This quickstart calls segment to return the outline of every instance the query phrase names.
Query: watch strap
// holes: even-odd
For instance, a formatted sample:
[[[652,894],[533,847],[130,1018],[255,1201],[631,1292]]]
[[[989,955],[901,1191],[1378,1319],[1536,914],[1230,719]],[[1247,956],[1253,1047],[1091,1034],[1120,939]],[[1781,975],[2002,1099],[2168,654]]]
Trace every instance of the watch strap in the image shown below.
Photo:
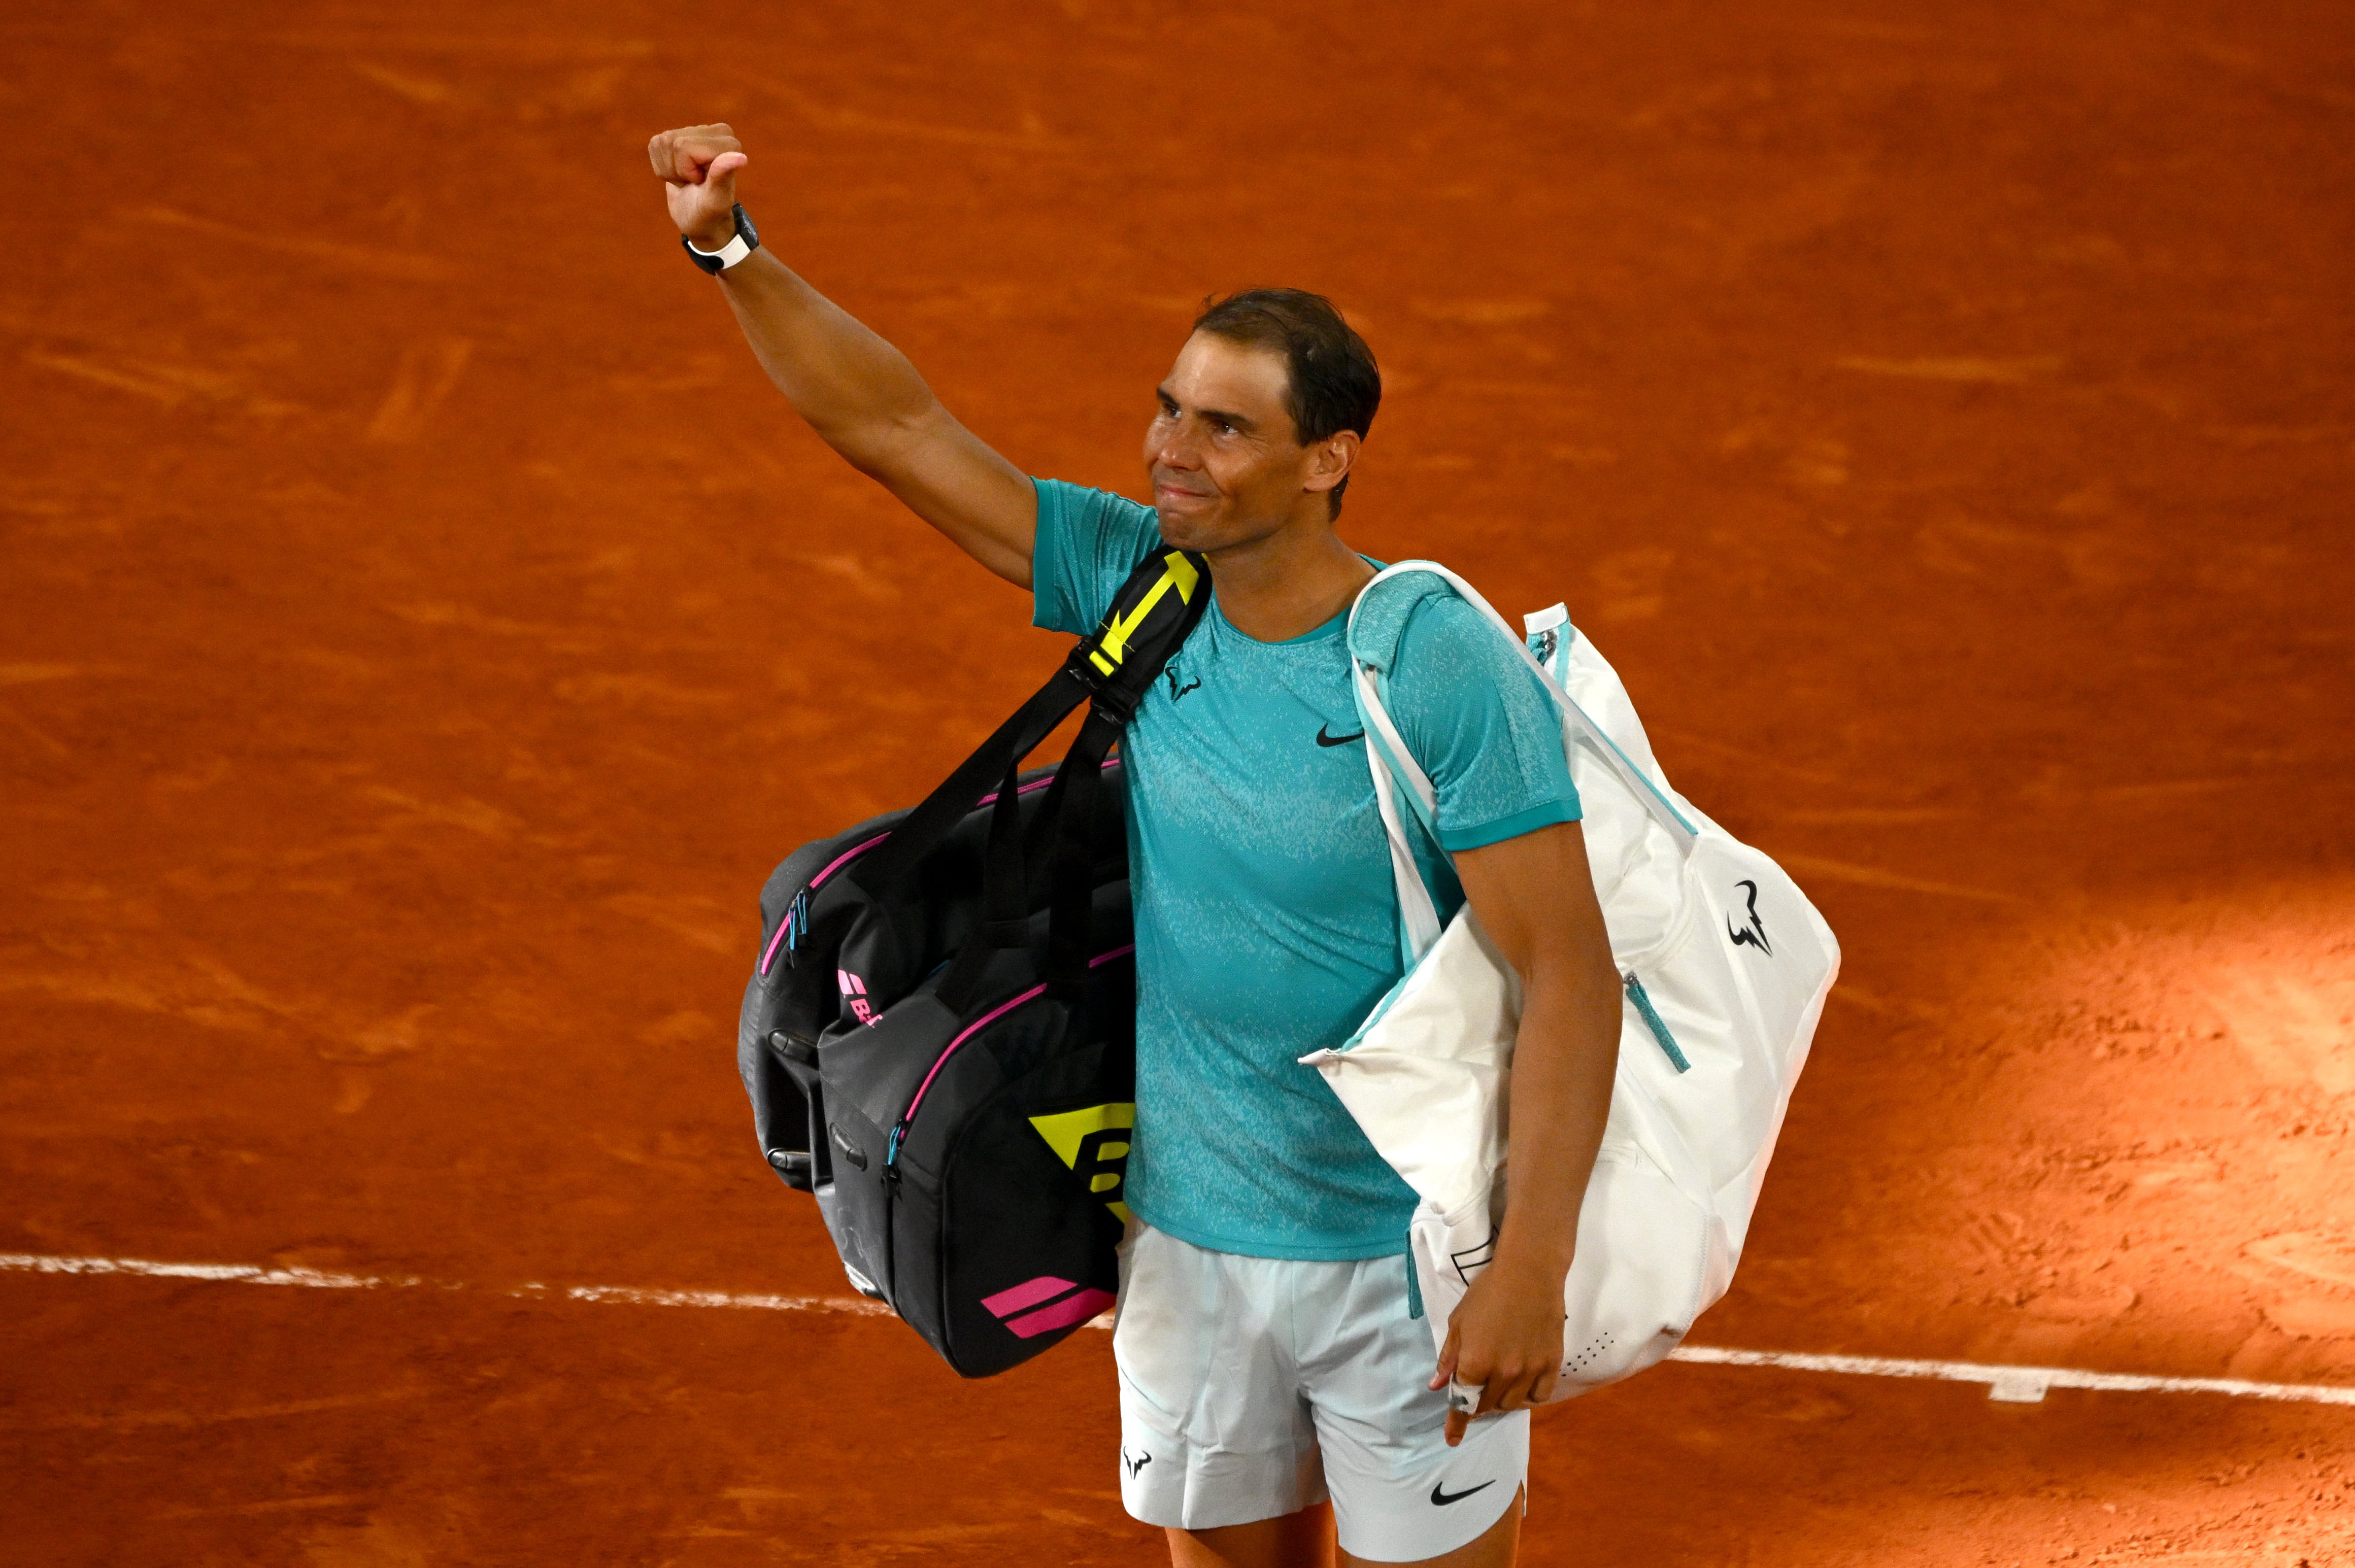
[[[716,275],[740,263],[760,246],[758,234],[742,205],[739,203],[733,206],[732,212],[736,232],[727,244],[716,251],[707,251],[697,248],[689,238],[682,234],[682,244],[696,265],[708,273]]]

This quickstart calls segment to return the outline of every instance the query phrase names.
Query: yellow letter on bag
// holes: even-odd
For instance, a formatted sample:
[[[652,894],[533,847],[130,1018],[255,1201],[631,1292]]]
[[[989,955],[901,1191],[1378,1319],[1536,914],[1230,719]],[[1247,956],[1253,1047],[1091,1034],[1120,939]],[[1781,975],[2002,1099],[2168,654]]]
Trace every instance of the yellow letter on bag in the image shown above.
[[[1091,1190],[1108,1193],[1107,1208],[1125,1224],[1131,1216],[1119,1196],[1131,1144],[1127,1138],[1106,1136],[1129,1132],[1135,1122],[1135,1103],[1112,1103],[1065,1113],[1029,1118],[1031,1124],[1067,1167],[1079,1171],[1083,1152],[1089,1156],[1087,1164],[1107,1168],[1091,1176]]]

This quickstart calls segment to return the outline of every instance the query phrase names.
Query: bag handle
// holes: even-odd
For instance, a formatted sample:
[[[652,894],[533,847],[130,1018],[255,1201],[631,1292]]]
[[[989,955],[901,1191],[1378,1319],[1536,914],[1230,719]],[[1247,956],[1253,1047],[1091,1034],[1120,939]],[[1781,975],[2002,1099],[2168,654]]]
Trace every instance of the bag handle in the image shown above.
[[[1438,939],[1443,928],[1435,903],[1409,846],[1400,813],[1393,776],[1415,780],[1424,793],[1431,790],[1430,782],[1406,755],[1407,750],[1376,693],[1368,671],[1352,664],[1361,724],[1372,743],[1369,754],[1378,808],[1385,827],[1401,912],[1404,955],[1411,966]],[[1423,794],[1408,797],[1435,847],[1438,843],[1435,822]]]
[[[1018,769],[1010,766],[1003,777],[994,804],[985,848],[982,922],[960,947],[938,988],[938,995],[952,1010],[962,1012],[968,1006],[995,953],[1026,945],[1028,933],[1027,889]]]
[[[1196,553],[1156,546],[1118,589],[1095,631],[1080,640],[1057,671],[834,887],[853,884],[870,898],[879,898],[900,883],[975,807],[994,782],[1011,780],[1021,761],[1083,701],[1092,711],[1041,809],[1053,816],[1050,851],[1056,889],[1050,923],[1050,953],[1059,959],[1078,953],[1077,965],[1060,964],[1064,991],[1084,980],[1092,907],[1090,852],[1102,763],[1163,667],[1197,625],[1209,603],[1207,560]],[[1002,837],[995,816],[985,868],[985,907],[993,924],[1010,900],[1027,911],[1028,867],[999,846],[1017,846],[1020,836]],[[782,1010],[780,1033],[814,1041],[826,995],[815,979],[795,978]],[[854,901],[829,888],[813,903],[807,940],[831,944]],[[960,980],[976,984],[985,955]],[[1084,747],[1094,758],[1084,769],[1072,764]],[[1001,815],[1010,811],[1011,787],[1001,791]]]
[[[1388,684],[1379,667],[1358,658],[1351,640],[1350,651],[1355,693],[1370,740],[1380,741],[1368,750],[1378,801],[1389,838],[1410,958],[1419,958],[1440,933],[1434,903],[1409,849],[1393,798],[1391,772],[1407,786],[1409,805],[1437,845],[1435,787],[1416,762],[1387,709],[1380,688]],[[1373,589],[1385,581],[1414,571],[1441,577],[1497,628],[1561,709],[1566,745],[1584,741],[1673,839],[1681,856],[1689,856],[1700,832],[1567,691],[1565,686],[1530,653],[1525,641],[1465,579],[1436,561],[1411,560],[1385,567],[1365,584],[1352,606],[1347,635],[1353,640],[1357,615]]]
[[[1089,715],[1060,768],[1050,793],[1060,794],[1054,837],[1049,852],[1050,914],[1045,976],[1050,994],[1066,998],[1077,996],[1086,983],[1092,944],[1094,826],[1103,787],[1103,763],[1124,729],[1097,710]]]
[[[1053,676],[892,830],[890,837],[847,874],[870,897],[885,894],[954,829],[996,779],[1030,752],[1084,700],[1117,731],[1128,722],[1159,670],[1198,623],[1209,595],[1199,590],[1209,573],[1206,560],[1193,552],[1157,549],[1136,566],[1114,596],[1096,631],[1081,640]]]
[[[1046,978],[1051,995],[1068,998],[1082,991],[1090,971],[1093,897],[1092,850],[1103,763],[1161,671],[1198,624],[1209,603],[1207,560],[1194,552],[1162,550],[1139,564],[1114,596],[1096,634],[1075,648],[1065,667],[1090,688],[1090,711],[1060,765],[1043,808],[1054,811],[1053,840],[1049,853],[1050,913]]]

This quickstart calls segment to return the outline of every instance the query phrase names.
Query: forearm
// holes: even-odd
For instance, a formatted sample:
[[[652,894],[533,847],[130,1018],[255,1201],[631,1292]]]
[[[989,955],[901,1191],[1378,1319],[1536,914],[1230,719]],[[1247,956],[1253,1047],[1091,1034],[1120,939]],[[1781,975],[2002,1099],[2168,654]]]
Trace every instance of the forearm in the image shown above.
[[[948,416],[910,360],[893,346],[811,287],[764,248],[720,275],[721,289],[756,357],[776,387],[822,439],[856,466],[878,476],[890,467],[890,448],[920,435],[930,422]]]
[[[780,391],[829,446],[993,571],[1018,586],[1028,588],[1036,500],[1029,478],[956,421],[899,349],[811,287],[763,248],[719,275],[720,287],[758,359]]]
[[[1028,589],[1037,519],[1036,491],[1029,477],[951,417],[904,355],[820,294],[765,249],[757,249],[719,274],[719,285],[762,366],[788,400],[828,444],[997,575]],[[716,123],[661,133],[648,143],[653,170],[666,182],[667,208],[679,232],[708,256],[721,250],[736,233],[735,176],[750,161],[730,125]]]
[[[1565,955],[1534,964],[1528,980],[1510,1083],[1507,1211],[1494,1264],[1509,1272],[1540,1273],[1558,1282],[1568,1271],[1574,1248],[1578,1216],[1608,1118],[1624,1003],[1606,952],[1599,961]]]
[[[1507,1207],[1494,1256],[1455,1312],[1433,1387],[1454,1376],[1482,1387],[1481,1411],[1518,1408],[1550,1398],[1560,1374],[1565,1308],[1563,1285],[1574,1254],[1578,1219],[1608,1117],[1624,1006],[1605,923],[1593,893],[1582,828],[1573,821],[1457,854],[1455,866],[1480,925],[1522,981],[1522,1002],[1508,1100]],[[1460,1440],[1466,1417],[1457,1410],[1449,1415],[1448,1441]]]

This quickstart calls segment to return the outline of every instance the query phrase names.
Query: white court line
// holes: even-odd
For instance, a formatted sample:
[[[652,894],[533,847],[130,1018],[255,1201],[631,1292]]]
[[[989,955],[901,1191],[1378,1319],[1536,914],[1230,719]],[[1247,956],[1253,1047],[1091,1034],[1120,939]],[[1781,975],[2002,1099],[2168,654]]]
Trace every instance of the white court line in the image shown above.
[[[368,1276],[300,1267],[265,1268],[257,1265],[170,1263],[139,1259],[0,1253],[0,1272],[81,1275],[112,1275],[336,1289],[428,1288],[453,1291],[471,1288],[414,1276]],[[586,1285],[556,1289],[535,1282],[495,1293],[515,1298],[545,1298],[554,1295],[580,1301],[636,1305],[712,1307],[784,1311],[814,1311],[889,1316],[889,1307],[862,1297],[796,1296]]]
[[[431,1282],[412,1277],[378,1278],[302,1268],[263,1268],[256,1265],[164,1263],[147,1260],[28,1254],[0,1254],[0,1272],[88,1275],[124,1274],[133,1275],[335,1288],[423,1285]]]
[[[891,1316],[891,1309],[884,1304],[863,1297],[787,1296],[614,1286],[575,1286],[565,1289],[564,1296],[577,1300],[635,1305],[714,1307],[773,1310],[837,1312],[877,1316]]]
[[[2097,1372],[2076,1369],[1740,1349],[1685,1345],[1670,1352],[1670,1360],[1705,1364],[1772,1367],[1835,1373],[1990,1383],[1990,1399],[2028,1403],[2041,1400],[2049,1387],[2070,1387],[2115,1392],[2211,1392],[2243,1398],[2355,1405],[2355,1386],[2276,1384],[2244,1381]]]
[[[1685,1345],[1670,1352],[1669,1360],[1698,1364],[1769,1367],[1805,1371],[1987,1383],[1992,1400],[2017,1403],[2040,1402],[2051,1387],[2068,1387],[2109,1392],[2205,1392],[2234,1397],[2355,1406],[2355,1386],[2277,1384],[2246,1381],[2098,1372],[2078,1369],[1745,1349]],[[169,1263],[138,1259],[0,1253],[0,1271],[75,1275],[112,1275],[336,1289],[398,1288],[468,1289],[414,1276],[369,1276],[296,1267]],[[862,1297],[762,1295],[588,1285],[556,1288],[535,1283],[496,1293],[520,1298],[560,1297],[586,1302],[890,1316],[889,1307]],[[1113,1319],[1109,1314],[1091,1321],[1090,1328],[1109,1328]]]

